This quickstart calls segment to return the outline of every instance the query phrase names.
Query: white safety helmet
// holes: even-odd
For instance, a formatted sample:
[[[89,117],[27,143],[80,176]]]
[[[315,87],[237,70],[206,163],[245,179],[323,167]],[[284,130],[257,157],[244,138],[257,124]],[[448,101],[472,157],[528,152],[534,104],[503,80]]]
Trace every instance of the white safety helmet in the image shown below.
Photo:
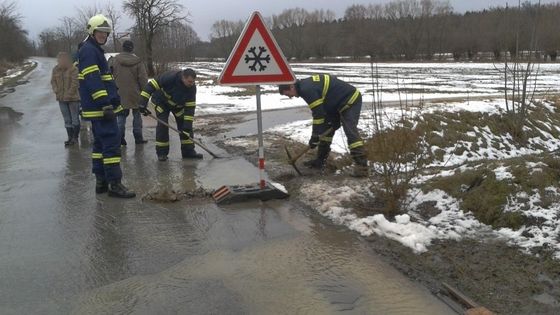
[[[103,15],[101,13],[90,18],[87,25],[87,30],[90,35],[93,35],[94,31],[104,32],[107,33],[111,33],[112,29],[110,21]]]

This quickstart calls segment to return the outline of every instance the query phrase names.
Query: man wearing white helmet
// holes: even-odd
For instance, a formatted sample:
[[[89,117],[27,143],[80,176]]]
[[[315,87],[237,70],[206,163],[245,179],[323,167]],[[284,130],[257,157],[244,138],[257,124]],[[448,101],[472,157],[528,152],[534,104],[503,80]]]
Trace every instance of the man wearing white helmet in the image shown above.
[[[101,46],[105,44],[111,29],[110,21],[102,15],[95,15],[88,21],[87,30],[89,35],[85,41],[80,44],[78,52],[79,89],[82,106],[82,114],[83,118],[91,121],[94,138],[92,153],[92,171],[96,177],[96,194],[108,192],[109,196],[121,198],[135,198],[135,193],[129,190],[121,183],[122,175],[120,164],[121,158],[120,143],[121,139],[117,123],[116,114],[123,110],[114,80],[105,57],[104,52]]]

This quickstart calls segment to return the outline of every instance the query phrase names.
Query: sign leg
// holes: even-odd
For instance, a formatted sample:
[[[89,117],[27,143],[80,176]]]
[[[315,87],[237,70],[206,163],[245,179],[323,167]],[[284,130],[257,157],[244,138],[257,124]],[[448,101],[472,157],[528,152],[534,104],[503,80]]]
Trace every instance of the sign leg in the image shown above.
[[[266,187],[264,170],[265,170],[264,148],[263,133],[262,113],[261,102],[261,92],[260,85],[256,85],[257,112],[258,134],[259,156],[259,170],[260,188],[263,189]]]

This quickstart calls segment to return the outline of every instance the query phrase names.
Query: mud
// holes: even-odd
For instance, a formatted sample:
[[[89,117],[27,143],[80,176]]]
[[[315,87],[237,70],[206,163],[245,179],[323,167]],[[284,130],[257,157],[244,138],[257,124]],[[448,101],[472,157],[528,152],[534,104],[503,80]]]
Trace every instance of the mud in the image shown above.
[[[437,296],[445,296],[446,292],[440,283],[446,282],[457,288],[478,303],[500,314],[558,314],[560,310],[560,263],[545,252],[528,255],[502,241],[480,235],[477,239],[463,239],[459,241],[438,241],[431,245],[428,252],[418,255],[395,241],[375,236],[365,238],[374,252],[381,255],[385,261],[395,267],[412,280],[421,283]],[[292,194],[292,199],[298,198],[298,188],[319,178],[329,181],[336,185],[343,181],[354,180],[332,169],[320,173],[299,167],[305,176],[298,176],[288,164],[284,145],[297,152],[305,146],[271,134],[265,135],[267,170],[272,179],[282,182]],[[255,136],[223,140],[219,144],[232,154],[243,155],[249,160],[256,164],[255,153],[257,149]],[[435,211],[427,203],[420,213],[430,217]],[[363,202],[352,206],[357,209],[366,209]],[[330,161],[331,165],[338,163],[338,159]],[[313,157],[311,153],[301,159]]]
[[[194,190],[185,191],[175,190],[177,189],[156,186],[147,193],[141,197],[143,201],[164,202],[176,202],[184,200],[201,199],[205,198],[209,198],[212,196],[212,192],[203,188],[198,188]]]

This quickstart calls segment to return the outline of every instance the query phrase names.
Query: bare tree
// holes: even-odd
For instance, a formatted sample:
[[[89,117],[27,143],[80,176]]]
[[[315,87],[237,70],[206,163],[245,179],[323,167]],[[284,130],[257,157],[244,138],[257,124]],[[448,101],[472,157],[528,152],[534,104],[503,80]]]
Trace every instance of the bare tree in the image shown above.
[[[120,11],[110,2],[108,2],[105,7],[104,11],[106,14],[108,19],[111,20],[112,33],[112,40],[114,52],[118,52],[119,50],[119,42],[118,33],[117,35],[118,26],[122,17],[122,15]]]
[[[211,31],[211,41],[214,45],[217,53],[219,57],[227,57],[233,48],[238,37],[241,34],[244,24],[242,20],[236,21],[220,20],[215,22],[212,26]]]
[[[126,0],[123,5],[124,11],[130,16],[136,20],[135,28],[140,34],[144,42],[147,62],[147,69],[150,76],[155,75],[153,49],[154,39],[157,33],[166,27],[174,23],[180,23],[186,21],[186,16],[182,14],[183,6],[176,0]]]
[[[2,33],[0,37],[0,62],[5,60],[13,62],[20,62],[30,53],[30,44],[27,38],[27,32],[22,27],[22,22],[21,24],[22,17],[17,12],[15,3],[4,1],[0,3],[0,29]]]

